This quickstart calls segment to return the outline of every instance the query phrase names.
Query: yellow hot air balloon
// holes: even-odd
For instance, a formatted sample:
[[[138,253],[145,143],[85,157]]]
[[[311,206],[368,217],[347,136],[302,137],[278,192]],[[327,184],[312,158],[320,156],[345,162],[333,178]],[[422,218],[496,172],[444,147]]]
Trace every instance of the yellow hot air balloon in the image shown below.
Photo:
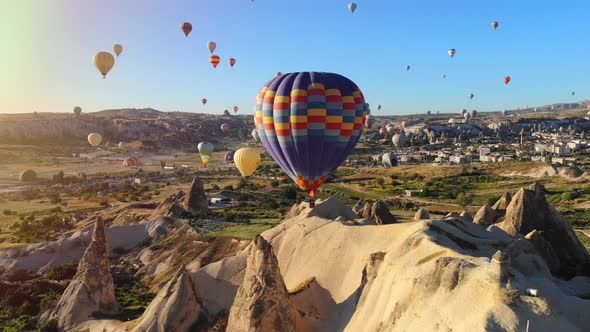
[[[121,54],[123,50],[123,46],[120,44],[116,44],[113,46],[113,50],[117,57]]]
[[[216,47],[216,43],[212,41],[209,41],[207,45],[207,46],[211,53],[213,53],[215,51]]]
[[[96,53],[93,59],[93,63],[103,76],[103,78],[106,78],[107,73],[111,70],[114,65],[115,61],[113,55],[108,52],[99,52],[97,53]]]
[[[100,134],[96,133],[92,133],[88,135],[88,142],[94,147],[96,147],[101,144],[102,140],[102,136]]]
[[[240,148],[235,152],[234,157],[234,162],[236,166],[242,175],[242,176],[247,177],[251,176],[256,170],[260,164],[261,159],[260,154],[257,149],[251,148]]]

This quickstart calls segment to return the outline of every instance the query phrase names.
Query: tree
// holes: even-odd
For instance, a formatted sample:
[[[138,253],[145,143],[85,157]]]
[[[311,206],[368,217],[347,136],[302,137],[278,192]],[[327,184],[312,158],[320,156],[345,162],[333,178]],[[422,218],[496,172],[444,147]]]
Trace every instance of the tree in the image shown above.
[[[18,284],[23,281],[25,281],[33,279],[35,277],[30,272],[24,269],[20,268],[14,268],[7,273],[6,278],[7,280],[11,282],[15,282]]]
[[[56,183],[63,183],[64,181],[65,174],[64,174],[63,170],[61,170],[53,176],[53,182]]]
[[[25,201],[29,202],[34,199],[39,198],[40,194],[38,190],[34,188],[29,188],[31,187],[27,188],[22,192],[22,194]]]
[[[377,177],[376,182],[378,185],[383,185],[385,181],[384,180],[383,178],[378,178]]]
[[[82,182],[82,183],[86,183],[87,182],[87,178],[88,178],[86,173],[83,172],[79,174],[79,177]]]
[[[464,208],[471,204],[473,200],[473,195],[469,193],[461,192],[457,195],[457,196],[456,200],[458,205],[459,204]]]
[[[241,177],[239,182],[237,186],[238,189],[242,189],[247,187],[248,185],[248,184],[245,178]]]

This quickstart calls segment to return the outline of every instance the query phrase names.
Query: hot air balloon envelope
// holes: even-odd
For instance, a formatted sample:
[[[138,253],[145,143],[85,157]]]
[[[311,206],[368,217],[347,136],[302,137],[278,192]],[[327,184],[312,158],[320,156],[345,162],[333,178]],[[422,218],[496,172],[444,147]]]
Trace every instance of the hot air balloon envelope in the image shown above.
[[[102,140],[102,136],[100,134],[96,133],[92,133],[88,135],[88,142],[94,147],[96,147],[101,144]]]
[[[234,157],[235,151],[233,150],[229,150],[226,154],[224,158],[226,163],[233,163],[234,161]]]
[[[353,13],[355,12],[353,11],[355,11],[357,7],[356,3],[349,3],[348,6],[350,12]]]
[[[229,61],[230,66],[233,67],[235,65],[236,61],[236,59],[232,58],[230,58]]]
[[[212,67],[216,68],[218,64],[219,64],[221,60],[219,56],[215,55],[213,55],[209,57],[209,62],[214,66]]]
[[[116,44],[113,46],[113,50],[114,52],[117,56],[117,57],[121,54],[123,50],[123,46],[120,44]]]
[[[234,158],[234,162],[241,174],[245,177],[251,176],[256,170],[260,164],[261,159],[260,154],[256,149],[252,148],[239,148],[235,153]]]
[[[274,78],[263,87],[257,97],[255,119],[256,128],[263,144],[272,157],[295,182],[311,196],[315,195],[317,189],[325,180],[347,157],[357,143],[362,133],[363,119],[366,114],[366,104],[362,93],[354,82],[338,74],[314,72],[291,73]]]
[[[208,42],[207,46],[211,53],[213,53],[215,51],[216,47],[216,43],[212,41],[211,41],[209,42]]]
[[[191,23],[187,22],[185,22],[181,24],[181,29],[185,35],[187,38],[188,36],[192,30],[192,26]]]
[[[112,68],[114,66],[115,60],[112,54],[111,54],[107,52],[97,52],[93,58],[93,62],[95,66],[99,71],[102,75],[104,79],[108,73]]]

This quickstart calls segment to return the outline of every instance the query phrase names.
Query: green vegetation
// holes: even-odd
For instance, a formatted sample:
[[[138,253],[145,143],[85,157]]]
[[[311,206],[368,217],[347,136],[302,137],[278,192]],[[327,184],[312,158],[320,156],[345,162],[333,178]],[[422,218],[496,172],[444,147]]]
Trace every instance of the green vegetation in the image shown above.
[[[137,269],[132,266],[127,265],[125,266],[112,269],[114,284],[115,282],[115,295],[118,302],[121,306],[122,312],[116,318],[123,320],[123,321],[136,319],[141,316],[156,294],[150,293],[148,287],[141,278],[135,276]]]
[[[589,252],[590,252],[590,238],[584,234],[578,231],[576,231],[576,235],[580,241]]]

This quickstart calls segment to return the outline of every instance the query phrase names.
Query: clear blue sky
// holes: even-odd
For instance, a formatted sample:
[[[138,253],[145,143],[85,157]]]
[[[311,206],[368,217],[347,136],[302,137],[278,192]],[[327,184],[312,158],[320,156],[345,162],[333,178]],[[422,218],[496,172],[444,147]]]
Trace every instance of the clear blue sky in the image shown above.
[[[580,100],[590,96],[590,0],[539,1],[517,0],[357,0],[357,11],[352,15],[347,8],[348,1],[334,0],[148,0],[113,0],[91,1],[69,0],[3,0],[1,4],[0,40],[4,46],[0,56],[0,113],[69,111],[78,104],[86,113],[110,108],[151,107],[166,111],[220,113],[238,104],[242,113],[251,112],[256,92],[279,71],[328,71],[343,74],[359,85],[376,114],[401,114],[431,111],[454,112],[462,107],[484,111]],[[97,51],[112,51],[113,43],[121,43],[126,48],[105,81],[90,62]],[[209,64],[206,43],[209,39],[217,42],[221,64],[216,70]],[[192,22],[194,31],[186,39],[178,27],[183,21]],[[226,60],[231,57],[237,58],[236,67],[230,68]],[[447,54],[449,47],[458,50],[453,60]],[[507,87],[501,80],[507,74],[513,78]],[[492,21],[500,21],[500,26],[495,32],[490,25]],[[205,108],[199,103],[202,97],[210,100]],[[376,104],[383,104],[382,112],[376,112]],[[466,97],[472,91],[476,96],[472,101]],[[413,66],[410,72],[404,71],[407,64]]]

